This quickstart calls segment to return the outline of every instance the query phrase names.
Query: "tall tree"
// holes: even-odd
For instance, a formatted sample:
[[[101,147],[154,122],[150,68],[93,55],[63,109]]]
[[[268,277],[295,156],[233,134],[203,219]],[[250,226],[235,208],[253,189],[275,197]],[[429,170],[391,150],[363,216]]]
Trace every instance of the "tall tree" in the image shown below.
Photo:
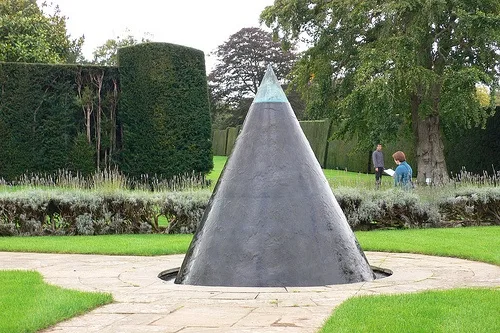
[[[430,176],[437,183],[447,181],[448,174],[443,151],[442,122],[458,127],[482,126],[493,111],[493,97],[489,108],[482,107],[476,93],[476,84],[489,85],[492,98],[499,81],[500,37],[500,2],[496,0],[473,1],[463,0],[390,0],[368,1],[352,0],[334,1],[312,0],[275,0],[274,5],[266,8],[260,18],[286,41],[304,38],[311,46],[296,67],[294,79],[307,99],[309,112],[334,115],[340,121],[339,134],[356,133],[370,145],[379,140],[388,140],[406,130],[411,133],[416,142],[417,153],[418,181]]]
[[[272,34],[261,29],[252,27],[253,28],[244,28],[230,36],[228,40],[218,47],[213,53],[217,58],[217,63],[208,77],[212,106],[212,113],[213,121],[216,117],[230,119],[227,125],[236,125],[241,123],[264,75],[268,64],[272,65],[277,77],[284,80],[289,73],[297,57],[292,50],[284,51],[280,42],[273,41]]]
[[[135,45],[140,43],[148,42],[152,41],[147,37],[145,37],[151,35],[149,33],[140,40],[136,39],[133,35],[129,34],[124,37],[119,36],[115,39],[109,39],[103,44],[95,49],[93,53],[94,58],[92,63],[100,65],[113,66],[117,66],[117,52],[118,48]]]
[[[75,53],[79,51],[83,42],[83,36],[75,40],[71,40],[66,29],[66,17],[62,16],[58,7],[52,8],[44,2],[38,7],[36,0],[0,0],[0,61],[12,62],[45,63],[63,63],[75,61],[78,55]],[[51,10],[53,13],[47,13],[43,10]]]

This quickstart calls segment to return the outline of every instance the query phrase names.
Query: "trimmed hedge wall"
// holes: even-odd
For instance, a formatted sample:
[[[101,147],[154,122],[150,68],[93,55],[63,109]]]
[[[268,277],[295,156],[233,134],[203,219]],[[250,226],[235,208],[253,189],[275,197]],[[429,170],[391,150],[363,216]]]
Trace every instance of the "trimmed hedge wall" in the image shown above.
[[[450,172],[459,173],[464,166],[467,171],[482,175],[484,170],[490,174],[500,172],[500,107],[497,107],[495,115],[487,120],[485,129],[477,128],[473,128],[459,131],[450,129],[447,140],[445,142],[445,156],[448,168]]]
[[[225,155],[228,156],[231,154],[240,131],[241,127],[242,126],[239,126],[235,127],[229,127],[227,130],[227,141]]]
[[[161,175],[167,178],[192,171],[203,173],[209,172],[213,166],[210,137],[211,131],[208,92],[203,51],[178,45],[161,43],[145,43],[117,50],[122,93],[119,106],[119,119],[123,128],[123,147],[120,160],[121,170],[130,175],[137,177],[144,173]]]
[[[78,133],[86,133],[86,124],[82,109],[84,103],[78,94],[86,90],[93,104],[93,117],[90,122],[91,143],[87,143],[91,163],[95,163],[94,148],[96,144],[97,133],[95,125],[98,115],[104,124],[98,132],[101,139],[116,137],[116,127],[106,126],[106,119],[111,119],[113,101],[106,97],[113,94],[118,74],[118,68],[95,66],[61,65],[15,63],[0,63],[0,162],[0,178],[12,180],[24,173],[52,173],[62,168],[83,172],[88,169],[88,161],[81,161],[81,140],[76,140]],[[106,144],[101,142],[102,154],[110,157],[115,141],[110,144],[107,139]],[[100,98],[96,94],[96,79],[100,79]],[[94,105],[99,98],[100,104]]]
[[[224,156],[226,155],[227,133],[228,133],[227,129],[225,130],[221,130],[215,129],[214,131],[213,129],[212,140],[212,146],[213,154],[217,156]]]
[[[310,121],[303,121],[299,122],[300,125],[305,135],[308,140],[313,151],[322,168],[325,168],[326,162],[326,156],[328,141],[330,134],[331,126],[331,122],[328,118],[324,120]]]
[[[54,174],[63,169],[86,175],[108,168],[117,166],[132,177],[147,173],[168,179],[180,174],[207,173],[213,166],[210,137],[210,120],[207,85],[203,52],[182,46],[160,43],[135,45],[118,52],[124,68],[97,66],[33,64],[17,63],[0,63],[0,177],[7,181],[13,181],[26,174]]]
[[[354,150],[357,143],[356,138],[351,140],[334,140],[328,141],[328,147],[326,163],[325,167],[329,169],[339,169],[357,172],[368,172],[369,157],[371,159],[370,152],[363,153]]]

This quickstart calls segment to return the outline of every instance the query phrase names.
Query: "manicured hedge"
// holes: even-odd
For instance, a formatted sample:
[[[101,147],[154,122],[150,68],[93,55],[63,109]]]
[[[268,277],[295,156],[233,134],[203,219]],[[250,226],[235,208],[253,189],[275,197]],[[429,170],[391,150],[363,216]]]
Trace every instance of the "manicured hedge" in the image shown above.
[[[10,181],[24,173],[51,173],[63,168],[81,172],[87,169],[89,162],[95,164],[96,131],[95,124],[98,117],[106,124],[104,119],[111,119],[113,101],[107,98],[108,94],[112,94],[118,74],[117,69],[112,67],[13,63],[0,63],[0,177]],[[90,129],[91,141],[88,145],[91,152],[87,157],[90,161],[80,159],[83,155],[74,156],[80,149],[75,149],[75,145],[81,145],[81,141],[76,140],[78,133],[85,133],[86,131],[81,99],[78,94],[86,88],[92,93],[91,98],[98,100],[95,78],[102,78],[100,96],[101,104],[93,106],[93,116]],[[103,125],[99,133],[101,139],[115,137],[116,127]],[[99,153],[110,158],[116,141],[110,143],[108,139]]]
[[[302,129],[309,142],[310,145],[316,157],[320,164],[324,168],[326,164],[327,141],[330,135],[331,122],[328,118],[324,120],[308,121],[303,121],[299,122]]]
[[[233,149],[241,128],[241,126],[236,126],[238,127],[231,127],[227,128],[227,141],[225,155],[228,156],[230,155]]]
[[[445,144],[445,156],[449,172],[458,173],[464,168],[468,171],[477,174],[482,174],[485,170],[489,175],[500,171],[500,107],[497,107],[495,115],[487,120],[485,129],[479,128],[474,128],[462,130],[448,129]]]
[[[213,129],[212,140],[212,146],[213,154],[217,156],[226,156],[226,152],[227,136],[228,131],[227,129],[223,130],[215,129],[214,131]]]
[[[131,176],[148,174],[169,179],[177,175],[197,173],[206,174],[213,166],[210,137],[210,119],[207,84],[203,52],[182,46],[160,43],[149,43],[126,48],[119,51],[120,67],[10,63],[0,63],[0,177],[7,181],[13,181],[26,173],[51,174],[63,169],[87,175],[103,169],[118,167]]]
[[[210,136],[210,118],[208,92],[203,51],[177,45],[162,43],[145,43],[117,50],[122,92],[119,107],[119,120],[123,129],[123,146],[120,159],[121,170],[132,176],[137,177],[144,173],[161,175],[168,178],[180,174],[192,172],[208,173],[213,166]]]

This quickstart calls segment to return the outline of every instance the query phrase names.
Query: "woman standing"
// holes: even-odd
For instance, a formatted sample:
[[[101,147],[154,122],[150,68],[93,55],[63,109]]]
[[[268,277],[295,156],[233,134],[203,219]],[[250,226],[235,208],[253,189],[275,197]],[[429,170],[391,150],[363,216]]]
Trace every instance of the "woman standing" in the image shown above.
[[[396,164],[398,165],[395,171],[394,176],[394,183],[396,187],[400,187],[406,190],[413,188],[412,177],[413,172],[411,166],[406,162],[406,158],[404,152],[400,151],[396,151],[392,156]]]

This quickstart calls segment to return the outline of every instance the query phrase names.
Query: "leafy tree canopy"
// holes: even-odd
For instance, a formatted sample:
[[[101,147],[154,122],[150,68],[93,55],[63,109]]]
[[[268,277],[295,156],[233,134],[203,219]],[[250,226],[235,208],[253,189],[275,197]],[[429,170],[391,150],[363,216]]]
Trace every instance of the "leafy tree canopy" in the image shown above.
[[[244,97],[253,97],[256,93],[259,85],[265,73],[268,64],[271,64],[278,78],[284,79],[289,73],[296,58],[293,52],[283,50],[279,42],[273,41],[272,34],[259,28],[244,28],[232,35],[231,35],[227,41],[218,47],[213,53],[218,59],[214,69],[209,75],[209,79],[211,86],[216,87],[218,92],[217,96],[230,103],[238,103]]]
[[[277,77],[285,82],[287,76],[290,72],[296,58],[292,48],[287,51],[283,50],[281,43],[273,40],[271,33],[258,28],[244,28],[229,37],[227,41],[218,47],[213,53],[218,59],[214,69],[208,76],[212,109],[213,120],[216,124],[221,122],[220,127],[237,125],[242,123],[264,75],[268,64],[272,65]]]
[[[489,108],[482,107],[476,92],[476,84],[488,85],[492,98],[499,82],[500,2],[496,0],[473,1],[465,0],[391,0],[372,1],[350,0],[334,1],[312,0],[275,0],[274,5],[266,8],[260,18],[286,41],[304,39],[311,45],[294,70],[294,80],[306,98],[308,111],[315,116],[330,115],[340,120],[339,134],[358,133],[368,147],[379,141],[386,142],[405,131],[411,133],[416,142],[416,152],[419,182],[429,176],[437,183],[448,179],[441,135],[444,122],[448,127],[461,128],[484,125],[486,120],[493,113],[494,97]]]
[[[36,0],[0,0],[0,61],[11,62],[46,63],[58,63],[75,62],[81,53],[81,46],[83,43],[83,37],[71,41],[66,29],[66,17],[62,16],[58,7],[52,8],[44,2],[38,7]],[[51,9],[52,13],[50,15],[43,10]]]
[[[116,39],[109,39],[102,45],[96,48],[93,53],[94,58],[92,63],[100,65],[117,66],[117,52],[118,48],[130,46],[151,41],[148,37],[144,37],[140,40],[136,39],[133,35],[129,34],[127,36],[123,37],[118,36]],[[126,32],[129,33],[129,31]]]

